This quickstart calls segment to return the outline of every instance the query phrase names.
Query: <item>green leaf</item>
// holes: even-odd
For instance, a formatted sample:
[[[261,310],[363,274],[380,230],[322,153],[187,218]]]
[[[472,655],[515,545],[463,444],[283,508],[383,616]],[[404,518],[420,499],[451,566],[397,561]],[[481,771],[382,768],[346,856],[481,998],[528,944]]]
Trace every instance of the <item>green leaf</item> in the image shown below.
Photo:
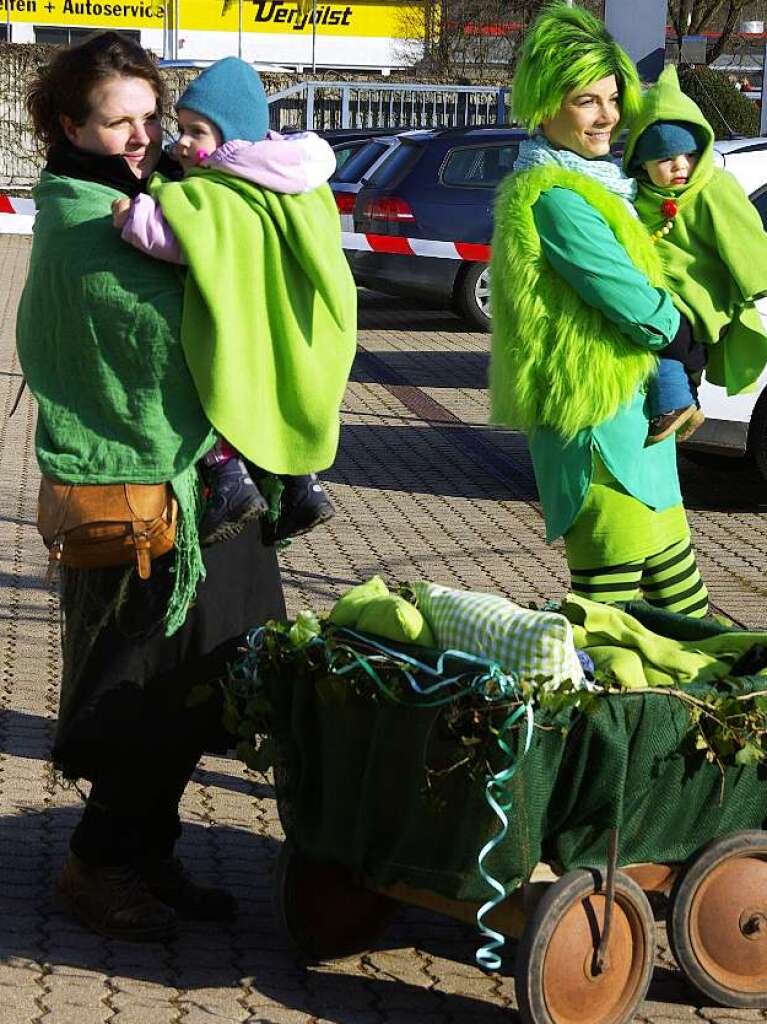
[[[196,685],[190,690],[185,703],[187,708],[192,708],[200,705],[206,702],[214,694],[214,689],[212,685],[206,683]]]
[[[295,647],[303,647],[321,633],[321,624],[316,614],[310,610],[304,610],[299,613],[294,623],[289,630],[288,636],[291,644]]]
[[[764,760],[764,754],[759,746],[748,741],[735,755],[734,759],[736,764],[743,766],[757,764]]]
[[[237,735],[239,728],[239,716],[234,708],[228,707],[224,709],[222,717],[222,723],[225,730],[232,735]]]
[[[257,748],[247,742],[241,742],[236,749],[237,757],[245,763],[246,767],[253,771],[264,773],[272,766],[274,757],[274,745],[271,738],[265,738]]]

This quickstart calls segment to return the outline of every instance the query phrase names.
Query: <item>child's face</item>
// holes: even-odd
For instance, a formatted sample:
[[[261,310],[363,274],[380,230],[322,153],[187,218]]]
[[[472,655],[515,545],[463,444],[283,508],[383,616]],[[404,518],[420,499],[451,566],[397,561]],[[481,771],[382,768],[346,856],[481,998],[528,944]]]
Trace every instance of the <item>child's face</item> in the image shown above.
[[[688,153],[662,159],[648,161],[643,165],[652,183],[658,187],[665,188],[687,184],[697,163],[699,158],[697,153]]]
[[[196,165],[201,158],[200,154],[210,155],[213,151],[222,145],[222,136],[217,126],[209,119],[193,110],[182,108],[177,111],[177,117],[179,128],[179,138],[175,144],[173,152],[185,172]]]

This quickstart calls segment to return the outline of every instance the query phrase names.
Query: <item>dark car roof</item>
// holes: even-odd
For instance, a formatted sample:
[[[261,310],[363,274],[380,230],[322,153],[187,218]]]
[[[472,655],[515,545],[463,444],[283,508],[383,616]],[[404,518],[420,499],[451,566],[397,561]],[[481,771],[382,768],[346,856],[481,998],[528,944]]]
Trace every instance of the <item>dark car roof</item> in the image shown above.
[[[463,141],[472,142],[482,140],[499,140],[523,138],[527,135],[526,131],[520,128],[503,126],[470,126],[461,128],[441,128],[411,131],[402,133],[407,139],[420,143],[436,141],[453,143]]]
[[[371,128],[369,129],[338,129],[318,130],[317,133],[322,137],[332,146],[350,142],[372,140],[378,137],[386,135],[394,135],[402,129],[392,128]]]

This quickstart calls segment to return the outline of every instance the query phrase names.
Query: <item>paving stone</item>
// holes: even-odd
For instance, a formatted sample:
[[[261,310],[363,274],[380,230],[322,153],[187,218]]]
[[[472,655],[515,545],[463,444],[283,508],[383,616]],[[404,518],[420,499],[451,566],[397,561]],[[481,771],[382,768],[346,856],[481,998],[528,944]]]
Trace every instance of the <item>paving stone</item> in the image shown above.
[[[53,781],[47,761],[58,703],[59,625],[56,595],[45,581],[47,558],[34,526],[38,478],[34,455],[34,405],[26,395],[13,419],[7,416],[21,378],[13,343],[14,315],[26,268],[30,240],[0,234],[0,817],[0,1024],[381,1024],[505,1024],[514,1019],[512,977],[485,974],[473,964],[477,938],[471,928],[414,909],[403,910],[379,948],[367,956],[306,968],[275,929],[271,906],[271,883],[276,853],[283,836],[269,776],[256,776],[226,757],[204,757],[181,803],[186,829],[179,849],[197,878],[227,884],[241,901],[242,914],[232,927],[185,924],[176,943],[148,946],[105,941],[89,934],[58,910],[50,895],[82,802],[76,791]],[[360,303],[360,354],[344,399],[342,441],[336,465],[323,475],[339,513],[327,527],[295,541],[280,557],[289,613],[311,606],[325,611],[344,589],[377,572],[393,580],[428,577],[450,584],[505,593],[523,603],[562,595],[569,578],[561,542],[547,548],[526,444],[519,434],[486,428],[488,336],[469,333],[449,314],[363,292]],[[744,467],[704,471],[681,459],[682,484],[704,576],[718,610],[749,626],[767,628],[767,518],[760,511],[765,492]],[[674,965],[660,927],[657,977],[636,1019],[639,1024],[767,1020],[767,1013],[699,1007]],[[425,421],[390,383],[393,378],[421,391],[421,407],[440,414]],[[509,471],[499,474],[481,455],[491,450]]]

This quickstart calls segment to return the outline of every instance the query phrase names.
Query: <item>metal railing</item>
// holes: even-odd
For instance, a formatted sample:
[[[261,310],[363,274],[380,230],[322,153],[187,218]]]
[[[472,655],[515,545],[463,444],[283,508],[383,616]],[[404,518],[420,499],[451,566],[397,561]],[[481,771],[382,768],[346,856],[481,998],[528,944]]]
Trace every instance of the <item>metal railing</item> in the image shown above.
[[[411,128],[452,127],[506,123],[508,90],[492,86],[426,85],[408,83],[352,82],[311,82],[299,84],[268,94],[271,126],[278,130],[295,127],[323,130],[342,128],[390,128],[396,130]],[[24,106],[22,92],[13,82],[11,62],[0,64],[0,184],[4,190],[26,190],[36,181],[43,161],[33,137]]]
[[[348,128],[410,128],[455,127],[470,125],[505,124],[507,111],[507,89],[492,86],[427,85],[407,83],[383,84],[379,82],[304,82],[268,95],[272,128],[279,130],[289,127],[301,127],[313,130],[326,130]]]

